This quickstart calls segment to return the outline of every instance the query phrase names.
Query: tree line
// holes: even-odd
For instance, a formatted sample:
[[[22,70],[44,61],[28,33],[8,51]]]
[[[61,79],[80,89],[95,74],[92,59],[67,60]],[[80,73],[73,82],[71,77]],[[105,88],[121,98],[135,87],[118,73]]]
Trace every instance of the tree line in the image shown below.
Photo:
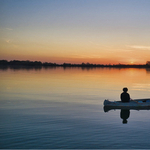
[[[68,67],[80,67],[84,68],[85,67],[89,68],[100,67],[105,67],[122,68],[150,68],[150,61],[147,61],[146,64],[139,65],[135,64],[129,65],[131,64],[115,64],[111,65],[111,64],[106,65],[102,64],[94,64],[88,63],[74,64],[68,63],[58,64],[49,62],[45,62],[43,63],[39,61],[33,61],[25,60],[27,61],[13,60],[9,61],[5,60],[0,60],[0,66],[3,67],[7,67],[5,66],[10,67],[65,67],[63,68]]]

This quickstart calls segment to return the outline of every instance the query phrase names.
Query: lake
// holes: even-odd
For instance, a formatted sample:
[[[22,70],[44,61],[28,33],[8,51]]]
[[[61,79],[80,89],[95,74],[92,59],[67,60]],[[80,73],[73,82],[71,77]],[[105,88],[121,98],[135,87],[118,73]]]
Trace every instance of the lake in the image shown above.
[[[130,110],[130,115],[125,124],[121,118],[121,110],[112,110],[105,112],[103,108],[103,102],[105,99],[116,100],[120,100],[120,96],[123,87],[128,87],[129,91],[128,91],[132,99],[150,98],[150,71],[145,69],[136,69],[132,68],[128,69],[102,68],[95,68],[91,69],[81,68],[65,68],[57,67],[59,68],[25,69],[0,69],[0,148],[3,149],[70,149],[146,149],[150,148],[150,141],[149,143],[150,135],[150,110]]]

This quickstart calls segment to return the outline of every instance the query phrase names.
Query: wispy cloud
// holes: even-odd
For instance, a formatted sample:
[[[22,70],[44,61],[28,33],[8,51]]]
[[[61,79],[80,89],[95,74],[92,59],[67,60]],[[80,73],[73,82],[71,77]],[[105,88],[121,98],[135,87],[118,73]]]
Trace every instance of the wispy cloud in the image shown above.
[[[7,30],[12,31],[14,29],[10,28],[4,28]]]
[[[10,43],[12,41],[8,39],[9,40],[4,40],[7,42],[5,43]]]
[[[150,50],[150,46],[137,45],[128,45],[127,47],[135,49],[148,50]]]
[[[13,39],[4,39],[5,42],[15,48],[18,48],[20,46],[16,44],[15,44]]]

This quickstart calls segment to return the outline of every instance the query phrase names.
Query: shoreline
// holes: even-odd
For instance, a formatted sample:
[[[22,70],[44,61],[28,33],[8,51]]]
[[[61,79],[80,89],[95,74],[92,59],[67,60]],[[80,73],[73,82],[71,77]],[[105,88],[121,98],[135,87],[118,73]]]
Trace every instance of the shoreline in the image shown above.
[[[16,60],[10,61],[4,60],[0,60],[0,68],[13,68],[11,69],[16,68],[51,68],[55,67],[72,68],[76,68],[74,67],[83,68],[150,68],[150,65],[148,64],[138,64],[140,65],[135,64],[129,65],[131,64],[116,64],[110,65],[112,64],[107,65],[101,64],[93,64],[87,63],[77,64],[65,63],[61,64],[51,63],[45,62],[43,63],[39,61],[22,61]]]

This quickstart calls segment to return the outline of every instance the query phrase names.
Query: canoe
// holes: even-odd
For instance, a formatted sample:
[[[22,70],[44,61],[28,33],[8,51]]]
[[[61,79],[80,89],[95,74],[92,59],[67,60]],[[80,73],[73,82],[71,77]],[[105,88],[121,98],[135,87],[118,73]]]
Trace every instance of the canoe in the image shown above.
[[[146,110],[150,109],[150,98],[146,99],[136,99],[129,102],[124,103],[120,101],[114,101],[104,100],[104,112],[105,110],[108,111],[112,109],[130,109],[143,110],[141,109],[145,110],[148,109]]]

